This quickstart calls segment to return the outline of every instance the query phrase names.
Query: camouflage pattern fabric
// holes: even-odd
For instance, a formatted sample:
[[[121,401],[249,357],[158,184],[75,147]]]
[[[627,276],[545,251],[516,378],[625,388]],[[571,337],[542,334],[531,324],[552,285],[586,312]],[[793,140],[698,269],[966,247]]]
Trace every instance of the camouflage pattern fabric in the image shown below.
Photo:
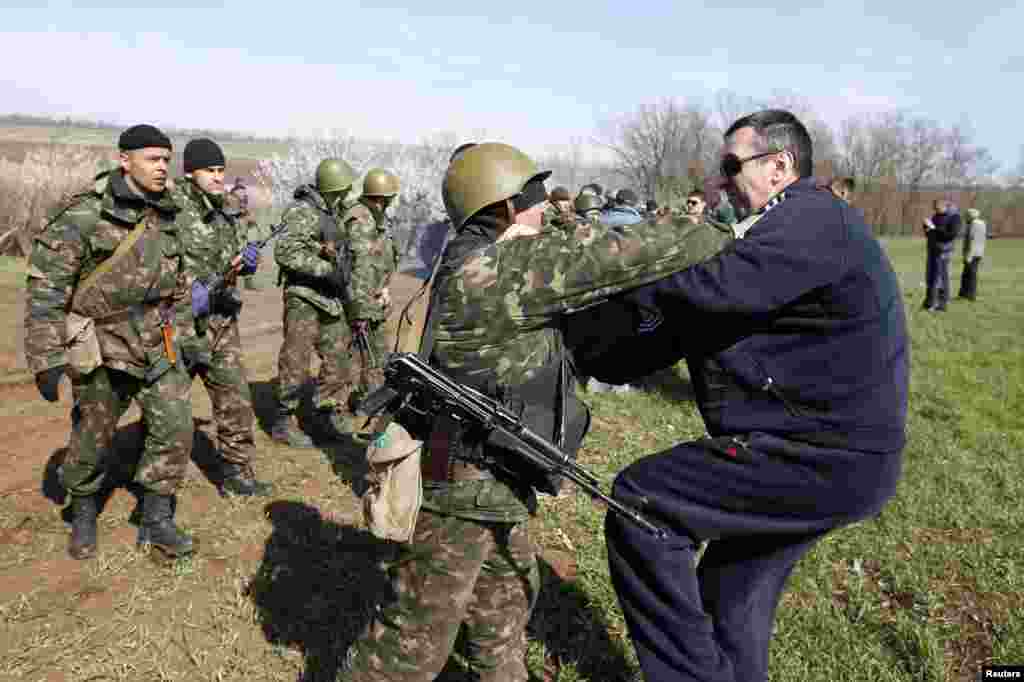
[[[207,334],[210,338],[211,356],[210,364],[200,369],[198,374],[210,397],[219,455],[227,462],[243,465],[250,463],[255,452],[254,429],[255,417],[251,392],[244,365],[238,319],[215,316],[211,321]]]
[[[711,257],[729,241],[729,234],[710,226],[681,226],[675,231],[656,221],[612,229],[599,224],[574,224],[571,229],[548,226],[539,235],[494,242],[497,233],[489,226],[471,220],[448,247],[435,283],[432,304],[437,327],[432,362],[457,379],[498,390],[520,386],[560,355],[563,314],[659,278]],[[450,654],[461,624],[467,624],[468,659],[476,679],[498,682],[525,681],[525,630],[538,590],[536,557],[524,522],[536,504],[536,494],[496,479],[452,482],[424,481],[423,507],[413,537],[393,571],[397,600],[383,607],[365,635],[354,646],[346,681],[425,681],[435,679]]]
[[[402,554],[390,570],[395,593],[393,602],[384,604],[364,635],[352,647],[347,668],[339,678],[351,682],[426,682],[434,680],[443,668],[453,648],[461,625],[466,624],[465,655],[475,679],[485,682],[520,682],[527,681],[525,628],[537,598],[540,582],[535,550],[524,525],[476,522],[424,511],[418,518],[411,545],[403,545]]]
[[[310,373],[310,361],[315,351],[320,360],[320,368],[314,395],[314,406],[318,409],[343,411],[346,407],[346,401],[352,390],[352,362],[351,333],[345,315],[334,316],[300,296],[286,294],[283,317],[284,339],[279,356],[277,395],[278,403],[293,415],[299,407],[302,387]]]
[[[490,244],[473,251],[449,274],[438,273],[436,287],[436,341],[432,356],[442,370],[480,388],[493,383],[499,389],[521,385],[558,355],[561,342],[559,325],[564,314],[702,262],[719,252],[731,239],[731,232],[709,222],[699,225],[667,218],[611,228],[599,223],[577,223],[572,231],[550,227],[539,234]],[[534,501],[497,480],[462,484],[470,497],[488,487],[487,499],[495,501],[493,505],[477,503],[456,509],[451,508],[450,491],[443,488],[424,490],[423,507],[481,520],[519,520],[527,518]],[[472,223],[463,229],[478,230]]]
[[[94,319],[104,364],[84,377],[70,371],[75,399],[69,453],[63,467],[63,481],[73,495],[92,494],[103,483],[103,457],[110,453],[117,422],[133,398],[140,405],[147,428],[143,453],[134,478],[148,490],[162,494],[173,494],[183,478],[192,447],[190,381],[180,362],[149,384],[144,379],[147,370],[166,362],[159,307],[165,305],[182,324],[178,332],[192,327],[190,299],[182,265],[181,246],[174,220],[177,207],[166,191],[157,202],[147,201],[132,191],[119,170],[100,175],[91,190],[78,195],[60,211],[36,239],[30,259],[26,295],[26,354],[28,365],[35,373],[67,362],[64,345],[66,311],[72,309]],[[145,231],[136,243],[82,298],[75,298],[76,287],[114,253],[120,242],[145,220]]]
[[[576,219],[573,213],[568,213],[562,210],[558,205],[553,202],[547,201],[542,216],[542,225],[545,227],[552,227],[571,231],[575,226]]]
[[[145,200],[130,189],[120,171],[100,175],[91,189],[75,196],[69,205],[62,208],[35,240],[28,264],[25,321],[25,351],[28,368],[34,373],[67,363],[64,346],[66,312],[71,309],[76,287],[114,253],[116,247],[144,220],[147,225],[138,243],[77,304],[75,312],[96,320],[97,335],[105,366],[141,378],[165,356],[160,317],[160,305],[172,308],[179,323],[179,332],[187,333],[192,324],[189,291],[182,267],[181,246],[174,220],[178,208],[166,191],[157,203]]]
[[[387,286],[398,267],[399,254],[386,216],[364,198],[347,209],[341,220],[352,257],[352,274],[347,288],[346,314],[351,321],[363,319],[383,323],[389,311],[380,302],[381,291]]]
[[[210,396],[220,456],[227,462],[244,465],[250,462],[255,449],[253,429],[254,415],[251,393],[243,363],[238,317],[212,314],[197,327],[195,336],[187,338],[182,344],[205,361],[198,374]],[[209,196],[186,177],[177,181],[174,198],[182,208],[176,220],[182,242],[186,276],[190,283],[197,278],[206,281],[228,269],[233,259],[247,243],[245,228],[226,210],[219,198]],[[238,296],[237,288],[232,285],[233,295]]]
[[[354,392],[359,399],[368,392],[384,383],[384,377],[383,368],[386,357],[392,350],[392,343],[385,331],[384,324],[380,322],[372,322],[369,327],[367,336],[370,347],[371,357],[364,358],[358,348],[353,348],[351,353],[352,361],[348,370],[348,378],[344,386],[343,393],[338,396],[341,405],[351,407]]]
[[[340,318],[343,314],[341,297],[325,279],[335,271],[335,263],[327,253],[321,233],[321,219],[337,221],[338,213],[330,211],[322,197],[311,187],[304,187],[304,199],[293,203],[283,214],[282,221],[288,223],[288,228],[276,242],[274,252],[275,260],[284,271],[285,285],[284,295],[286,300],[291,297],[301,298],[331,316]],[[289,280],[287,275],[289,271],[304,277],[301,282]],[[323,285],[315,284],[318,279],[323,281]]]
[[[127,373],[102,367],[72,383],[75,405],[72,411],[72,428],[68,451],[62,466],[62,483],[73,496],[96,494],[104,484],[107,467],[116,454],[113,448],[113,438],[119,420],[134,399],[140,407],[145,430],[142,456],[137,466],[134,480],[146,490],[163,495],[174,494],[184,478],[193,445],[193,427],[190,398],[191,379],[180,366],[171,369],[150,385]]]

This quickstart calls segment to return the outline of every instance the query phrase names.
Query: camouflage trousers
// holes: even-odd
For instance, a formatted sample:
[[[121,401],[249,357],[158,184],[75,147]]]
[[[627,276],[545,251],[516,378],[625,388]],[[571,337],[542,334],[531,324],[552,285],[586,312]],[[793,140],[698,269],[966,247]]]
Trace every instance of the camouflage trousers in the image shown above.
[[[255,418],[251,393],[242,359],[242,352],[238,318],[214,318],[207,333],[210,338],[211,360],[210,365],[201,367],[198,374],[210,397],[214,422],[216,426],[218,451],[223,460],[234,464],[245,465],[249,463],[255,450],[253,427]]]
[[[310,361],[315,352],[321,362],[313,400],[316,409],[331,409],[344,404],[340,401],[350,394],[351,350],[351,336],[348,323],[344,316],[332,316],[298,296],[286,296],[284,310],[284,340],[279,354],[277,396],[279,406],[293,414],[299,407],[302,388],[310,373]]]
[[[382,324],[372,324],[368,337],[372,360],[367,359],[354,345],[346,316],[336,317],[328,314],[301,298],[290,296],[285,299],[284,322],[284,341],[279,356],[277,396],[280,406],[293,414],[298,409],[303,385],[308,377],[311,358],[315,352],[321,362],[313,399],[314,407],[319,410],[347,411],[350,398],[355,390],[365,391],[367,386],[375,386],[383,383],[383,360],[389,349]]]
[[[385,379],[383,369],[387,355],[391,350],[390,342],[384,330],[384,322],[372,322],[368,330],[367,338],[369,349],[354,348],[350,372],[349,394],[344,396],[345,402],[340,404],[347,406],[354,390],[358,399],[369,391],[383,384]]]
[[[422,510],[411,543],[405,546],[399,559],[390,570],[395,591],[395,600],[382,606],[364,634],[353,646],[345,672],[339,677],[347,682],[427,682],[435,679],[447,663],[462,625],[466,626],[466,655],[475,679],[487,682],[522,682],[527,680],[525,630],[539,591],[539,573],[534,547],[524,522],[519,524],[473,521]]]
[[[193,432],[190,395],[191,380],[179,363],[151,385],[124,372],[101,367],[72,383],[75,406],[72,411],[72,428],[68,452],[62,466],[62,482],[70,494],[78,496],[95,494],[102,488],[109,463],[103,460],[114,455],[113,448],[114,435],[119,420],[134,399],[140,405],[145,431],[142,454],[133,479],[147,491],[165,495],[174,493],[184,478],[192,450]]]

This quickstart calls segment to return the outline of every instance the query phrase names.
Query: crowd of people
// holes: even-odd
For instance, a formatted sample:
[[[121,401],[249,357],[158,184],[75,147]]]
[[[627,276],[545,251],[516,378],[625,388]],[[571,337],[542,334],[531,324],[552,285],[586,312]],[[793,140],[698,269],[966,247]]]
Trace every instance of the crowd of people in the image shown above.
[[[546,187],[550,173],[519,149],[500,143],[468,143],[453,151],[440,191],[449,217],[427,233],[434,269],[419,356],[445,375],[510,406],[534,430],[572,456],[586,439],[591,413],[577,392],[581,377],[624,386],[685,359],[707,435],[642,458],[617,474],[611,496],[660,528],[659,534],[611,512],[605,522],[609,570],[645,679],[652,681],[748,682],[768,679],[768,650],[779,598],[795,563],[829,532],[878,513],[895,492],[906,435],[909,342],[900,286],[887,256],[851,200],[853,178],[814,179],[812,141],[800,119],[785,110],[765,110],[740,118],[725,132],[717,180],[687,193],[680,205],[660,207],[629,189]],[[224,190],[224,152],[212,139],[192,139],[184,149],[184,175],[167,188],[172,142],[153,125],[137,125],[120,135],[120,161],[59,211],[37,238],[28,265],[25,351],[42,397],[56,402],[62,377],[70,377],[74,401],[69,448],[59,475],[71,498],[70,555],[84,560],[97,554],[97,494],[105,484],[114,428],[132,399],[141,407],[145,437],[134,481],[145,492],[137,542],[178,558],[194,552],[193,539],[175,524],[175,501],[192,449],[191,386],[198,377],[210,395],[223,473],[217,482],[222,494],[254,498],[273,495],[273,483],[257,479],[253,412],[239,330],[239,279],[255,274],[262,262],[260,244],[247,240],[245,187]],[[390,571],[394,589],[350,651],[341,680],[434,680],[460,640],[474,680],[526,681],[526,626],[540,592],[538,561],[526,521],[543,510],[537,495],[547,491],[482,433],[444,414],[380,416],[358,429],[353,419],[364,391],[384,383],[384,323],[393,313],[388,287],[399,260],[387,212],[401,184],[386,168],[360,172],[340,158],[323,159],[309,183],[296,188],[274,248],[283,293],[284,325],[271,438],[283,447],[310,448],[315,443],[296,415],[313,356],[320,360],[313,403],[325,434],[376,442],[392,417],[422,443],[422,510]],[[928,309],[945,307],[953,214],[939,202],[928,224]],[[986,232],[977,212],[969,212],[962,297],[974,300]]]

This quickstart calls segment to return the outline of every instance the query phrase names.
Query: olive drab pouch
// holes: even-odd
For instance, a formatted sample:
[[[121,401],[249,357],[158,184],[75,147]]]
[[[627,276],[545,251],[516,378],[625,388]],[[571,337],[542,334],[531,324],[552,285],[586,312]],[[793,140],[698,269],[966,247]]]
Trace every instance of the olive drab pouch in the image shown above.
[[[367,456],[369,471],[366,477],[368,488],[362,498],[364,515],[367,528],[376,538],[407,543],[412,537],[423,499],[421,467],[422,441],[416,440],[397,422],[391,421],[383,432],[378,433],[368,449]]]
[[[68,363],[73,371],[80,376],[86,376],[103,364],[103,358],[96,332],[94,319],[71,312],[66,316],[65,327],[65,346],[67,353]]]

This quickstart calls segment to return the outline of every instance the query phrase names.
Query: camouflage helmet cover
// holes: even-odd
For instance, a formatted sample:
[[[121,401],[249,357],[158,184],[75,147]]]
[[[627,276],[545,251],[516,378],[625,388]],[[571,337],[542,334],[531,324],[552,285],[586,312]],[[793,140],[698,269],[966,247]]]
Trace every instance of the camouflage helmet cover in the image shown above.
[[[338,192],[350,189],[356,177],[355,171],[348,163],[341,159],[328,158],[323,160],[317,167],[316,176],[316,188],[321,194],[333,192]]]
[[[521,193],[526,184],[534,178],[542,180],[550,176],[550,171],[541,172],[528,156],[516,148],[502,143],[481,143],[469,149],[449,166],[443,184],[443,194],[449,215],[455,228],[461,228],[475,214],[489,205],[510,199]]]
[[[400,185],[399,178],[393,173],[387,170],[380,168],[374,168],[368,171],[363,181],[362,196],[394,196],[398,194],[400,190]]]

